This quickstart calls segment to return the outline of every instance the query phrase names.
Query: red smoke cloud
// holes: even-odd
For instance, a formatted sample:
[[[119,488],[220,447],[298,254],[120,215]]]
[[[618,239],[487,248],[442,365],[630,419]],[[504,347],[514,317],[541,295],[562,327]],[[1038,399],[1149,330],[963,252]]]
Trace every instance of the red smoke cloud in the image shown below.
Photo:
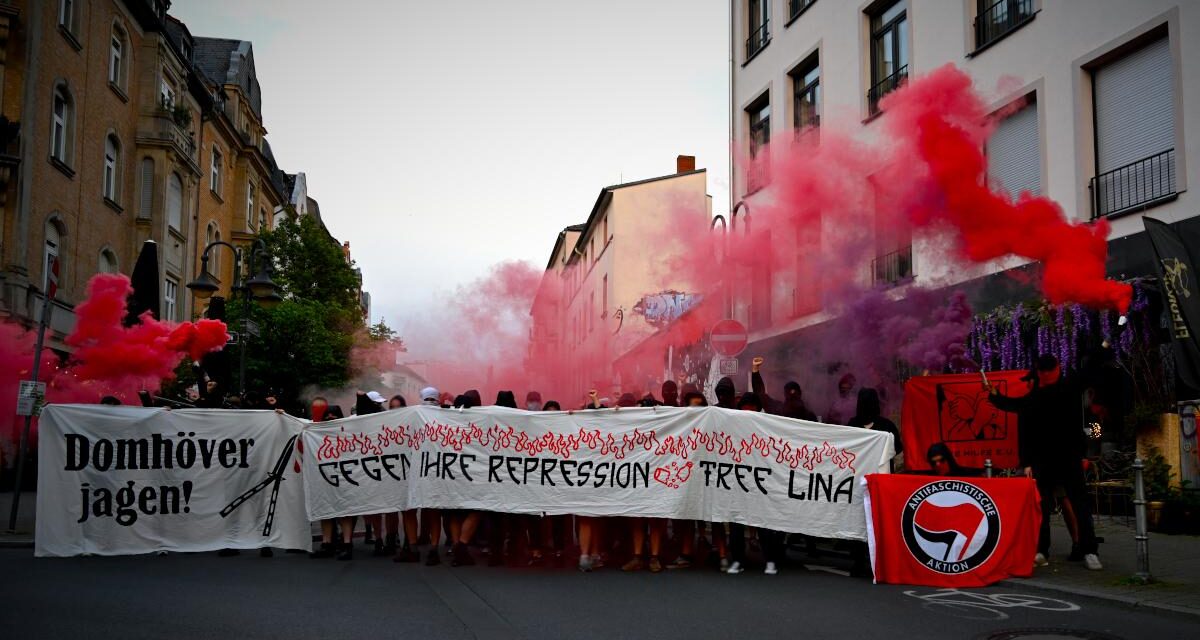
[[[132,289],[128,277],[117,274],[98,274],[87,285],[87,299],[75,307],[76,327],[64,342],[75,349],[65,366],[49,348],[43,351],[39,379],[47,384],[46,399],[47,403],[96,402],[104,395],[113,395],[126,402],[135,401],[137,392],[142,389],[157,391],[163,380],[174,378],[174,369],[185,356],[197,361],[205,354],[223,347],[227,339],[225,323],[208,319],[178,324],[157,321],[148,313],[141,315],[140,323],[130,327],[121,326],[127,311],[126,302]],[[14,419],[16,390],[20,380],[31,379],[36,333],[9,323],[0,323],[0,444],[9,449],[16,436],[19,420]]]
[[[1078,303],[1095,308],[1127,311],[1133,291],[1129,285],[1105,279],[1108,226],[1106,219],[1089,225],[1070,222],[1059,205],[1048,198],[1024,194],[1014,201],[985,187],[987,161],[982,149],[989,123],[987,108],[982,98],[972,89],[970,76],[948,64],[884,99],[882,106],[887,114],[886,125],[890,135],[913,147],[928,170],[929,188],[926,201],[916,203],[909,212],[914,223],[922,227],[945,221],[956,231],[965,257],[977,263],[1016,254],[1042,263],[1044,270],[1042,286],[1047,299],[1053,304]]]
[[[582,400],[560,395],[568,376],[584,369],[584,378],[605,384],[600,374],[614,359],[637,374],[621,380],[623,392],[657,391],[669,349],[674,352],[671,375],[678,381],[713,383],[706,333],[715,321],[727,315],[727,296],[732,294],[733,316],[752,319],[764,297],[772,299],[758,354],[767,357],[768,390],[777,394],[786,378],[800,380],[815,412],[823,413],[843,372],[855,373],[860,384],[880,387],[895,403],[904,375],[964,365],[963,350],[972,312],[964,295],[944,292],[969,265],[1016,255],[1042,263],[1040,286],[1048,300],[1124,310],[1130,300],[1130,287],[1105,279],[1107,224],[1074,223],[1053,200],[1024,194],[1015,200],[987,188],[983,146],[1001,114],[991,113],[966,74],[948,65],[885,97],[881,119],[864,129],[854,108],[842,115],[830,104],[820,130],[794,137],[777,133],[772,143],[769,186],[748,198],[735,226],[722,235],[681,201],[649,236],[616,238],[621,245],[646,254],[646,274],[653,282],[685,275],[705,301],[642,346],[624,352],[613,339],[589,339],[590,348],[571,347],[567,322],[531,323],[531,318],[554,319],[569,303],[557,277],[546,279],[530,316],[522,316],[537,290],[537,271],[532,266],[520,286],[506,287],[502,270],[453,296],[452,303],[420,324],[434,331],[402,331],[412,350],[459,372],[432,382],[453,391],[486,386],[484,402],[491,402],[495,388],[536,389],[570,407]],[[873,259],[910,244],[916,252],[915,279],[876,287]],[[532,334],[534,323],[552,327],[548,333]],[[738,171],[751,171],[753,163],[742,157]],[[525,352],[532,354],[524,368],[514,366]],[[745,389],[745,373],[734,378],[739,390]],[[470,293],[476,288],[493,292],[485,297]]]

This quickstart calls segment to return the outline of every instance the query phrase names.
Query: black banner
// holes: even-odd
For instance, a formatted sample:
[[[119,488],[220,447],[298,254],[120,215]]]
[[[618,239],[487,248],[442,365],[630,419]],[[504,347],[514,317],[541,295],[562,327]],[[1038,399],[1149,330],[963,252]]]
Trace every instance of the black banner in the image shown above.
[[[1143,221],[1157,258],[1156,263],[1161,282],[1165,309],[1173,338],[1177,372],[1180,385],[1176,398],[1183,400],[1200,397],[1200,312],[1200,277],[1195,268],[1196,262],[1183,238],[1165,222],[1144,216]]]

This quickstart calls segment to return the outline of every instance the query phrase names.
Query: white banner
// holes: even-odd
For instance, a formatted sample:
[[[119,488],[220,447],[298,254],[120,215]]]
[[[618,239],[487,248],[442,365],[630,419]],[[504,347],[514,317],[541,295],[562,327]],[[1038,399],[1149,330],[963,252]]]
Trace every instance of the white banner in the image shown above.
[[[41,413],[35,551],[36,556],[69,556],[85,553],[111,555],[171,551],[210,551],[225,548],[258,548],[266,546],[300,549],[311,548],[310,526],[304,512],[297,439],[304,422],[268,411],[177,410],[89,405],[50,405]]]
[[[314,425],[304,429],[304,483],[310,519],[378,513],[420,507],[599,516],[638,516],[738,523],[829,538],[867,539],[860,478],[867,473],[887,473],[894,449],[891,435],[875,431],[807,422],[764,414],[715,408],[639,408],[537,413],[494,407],[460,410],[420,406]]]

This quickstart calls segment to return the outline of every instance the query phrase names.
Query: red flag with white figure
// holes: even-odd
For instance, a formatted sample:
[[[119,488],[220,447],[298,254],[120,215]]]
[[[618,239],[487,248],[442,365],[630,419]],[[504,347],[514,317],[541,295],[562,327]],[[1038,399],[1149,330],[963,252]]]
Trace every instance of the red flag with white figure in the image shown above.
[[[871,474],[864,478],[867,488],[865,503],[868,517],[868,538],[876,582],[944,587],[981,587],[1012,577],[1029,577],[1032,573],[1041,515],[1036,483],[1028,478],[964,478],[886,474]]]

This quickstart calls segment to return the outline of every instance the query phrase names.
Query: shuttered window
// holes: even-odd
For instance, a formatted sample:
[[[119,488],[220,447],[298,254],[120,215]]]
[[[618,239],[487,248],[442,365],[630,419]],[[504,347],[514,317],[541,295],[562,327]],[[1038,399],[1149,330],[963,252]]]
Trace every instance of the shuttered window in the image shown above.
[[[988,184],[993,190],[1006,193],[1015,199],[1021,192],[1029,192],[1035,195],[1040,193],[1041,168],[1037,108],[1036,103],[1031,103],[1000,122],[987,142],[986,150],[988,161]]]
[[[167,200],[167,207],[168,223],[170,227],[178,231],[182,230],[182,184],[180,179],[177,174],[172,173],[169,177],[168,181]]]
[[[1095,129],[1097,157],[1097,177],[1093,184],[1095,215],[1101,216],[1140,206],[1175,193],[1174,147],[1175,143],[1175,102],[1172,63],[1168,39],[1164,37],[1124,57],[1094,71]]]
[[[154,174],[155,169],[154,162],[151,158],[145,158],[141,161],[140,170],[140,176],[139,213],[139,217],[146,218],[152,218],[153,208],[153,196]]]

